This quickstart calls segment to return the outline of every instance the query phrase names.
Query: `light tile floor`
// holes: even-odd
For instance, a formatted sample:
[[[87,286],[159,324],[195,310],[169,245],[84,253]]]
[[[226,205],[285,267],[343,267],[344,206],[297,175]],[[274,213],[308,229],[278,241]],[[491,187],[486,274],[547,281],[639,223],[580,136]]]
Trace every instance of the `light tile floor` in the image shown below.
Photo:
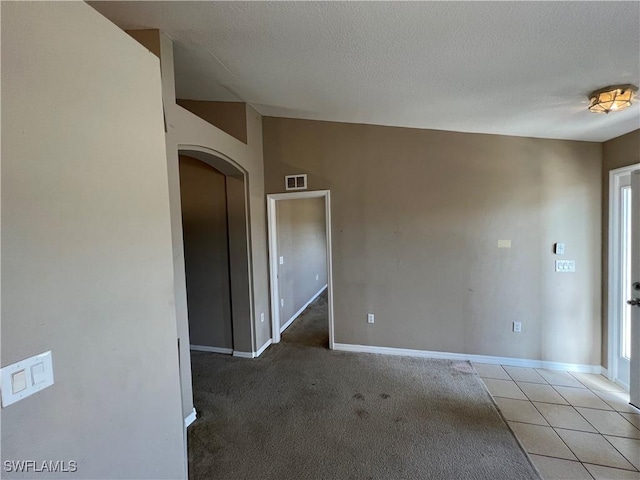
[[[625,479],[640,480],[640,410],[628,404],[629,396],[624,390],[601,375],[573,373],[549,370],[484,364],[473,365],[486,385],[506,421],[546,480],[609,480]]]

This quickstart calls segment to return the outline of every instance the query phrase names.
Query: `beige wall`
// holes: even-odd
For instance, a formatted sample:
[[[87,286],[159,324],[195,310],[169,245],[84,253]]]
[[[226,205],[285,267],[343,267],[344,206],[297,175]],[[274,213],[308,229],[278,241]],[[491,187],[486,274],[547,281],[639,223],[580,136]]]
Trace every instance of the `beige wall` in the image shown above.
[[[608,366],[608,253],[609,217],[609,172],[614,169],[640,163],[640,129],[603,143],[602,184],[602,257],[602,331],[603,335],[602,348],[603,352],[602,361],[604,366]]]
[[[177,104],[211,124],[246,144],[247,140],[246,108],[246,104],[242,102],[226,102],[200,101],[177,99]]]
[[[311,198],[309,199],[283,200],[277,201],[276,206],[278,250],[277,255],[284,258],[284,263],[278,267],[279,289],[280,298],[284,299],[284,305],[281,309],[280,322],[282,327],[322,288],[327,284],[325,214],[325,198]]]
[[[175,93],[173,46],[171,39],[157,30],[128,32],[153,53],[159,49],[166,133],[165,137],[173,253],[175,305],[177,321],[177,335],[181,345],[189,345],[189,326],[187,305],[181,208],[178,152],[182,151],[210,164],[226,175],[229,208],[230,250],[232,268],[231,285],[234,350],[247,353],[255,352],[271,338],[270,326],[266,226],[266,204],[264,188],[262,129],[262,117],[249,105],[244,104],[246,123],[246,143],[240,140],[177,104]],[[183,411],[185,417],[191,414],[193,407],[190,356],[189,348],[181,348],[180,353]],[[216,102],[196,102],[201,117],[215,116],[219,108]],[[259,320],[263,312],[265,321]]]
[[[243,352],[255,352],[271,338],[270,326],[266,223],[266,201],[264,187],[263,147],[262,138],[262,118],[251,106],[245,105],[247,138],[246,144],[176,104],[172,41],[165,35],[159,34],[164,109],[167,129],[166,138],[167,164],[174,266],[174,290],[176,298],[177,333],[182,345],[188,345],[189,341],[183,242],[181,218],[178,151],[197,152],[224,160],[230,171],[223,171],[224,167],[217,164],[216,168],[227,176],[227,189],[235,200],[241,194],[244,211],[240,213],[234,206],[233,223],[236,231],[240,217],[249,219],[244,225],[245,231],[240,244],[230,250],[231,256],[243,257],[237,250],[246,247],[246,277],[248,281],[248,291],[242,293],[238,287],[245,283],[240,278],[234,287],[232,278],[232,303],[234,322],[234,349]],[[190,359],[188,348],[183,348],[180,353],[183,411],[185,417],[191,413],[193,406]],[[244,297],[243,301],[236,301],[236,295]],[[236,328],[236,320],[241,324],[242,328]],[[265,321],[259,320],[263,312]],[[241,202],[234,202],[238,208]],[[239,236],[234,232],[234,239]]]
[[[2,460],[75,460],[79,471],[55,478],[184,478],[186,472],[174,306],[171,231],[158,59],[83,2],[2,2],[2,366],[51,349],[56,384],[2,410]],[[2,478],[45,478],[48,474],[13,475],[3,472]]]
[[[186,277],[190,340],[191,345],[228,348],[233,349],[228,242],[226,187],[226,179],[224,175],[201,161],[185,156],[180,156],[180,182]]]
[[[511,357],[580,364],[601,365],[600,289],[601,285],[601,144],[496,136],[273,118],[264,118],[265,185],[268,193],[282,192],[284,174],[308,173],[309,189],[331,189],[336,342]],[[576,274],[554,273],[553,242],[565,242],[567,254],[562,258],[576,260]],[[511,249],[497,249],[498,239],[511,239]],[[522,334],[511,333],[512,321],[522,321]],[[366,313],[376,313],[376,324],[367,324]]]

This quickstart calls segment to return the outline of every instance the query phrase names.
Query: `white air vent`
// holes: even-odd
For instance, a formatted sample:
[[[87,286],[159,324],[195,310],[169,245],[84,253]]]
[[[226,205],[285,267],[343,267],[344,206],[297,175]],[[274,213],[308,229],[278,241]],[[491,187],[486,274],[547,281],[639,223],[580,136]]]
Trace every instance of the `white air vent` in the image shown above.
[[[285,176],[285,186],[286,190],[303,190],[307,189],[307,174],[299,174],[297,175],[291,175]]]

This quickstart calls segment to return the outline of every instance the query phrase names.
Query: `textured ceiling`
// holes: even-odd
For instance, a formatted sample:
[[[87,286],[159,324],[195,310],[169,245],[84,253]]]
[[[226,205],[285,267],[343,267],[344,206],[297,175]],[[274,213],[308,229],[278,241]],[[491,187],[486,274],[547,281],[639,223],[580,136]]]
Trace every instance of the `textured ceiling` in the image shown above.
[[[150,2],[91,2],[92,6],[123,28],[158,28],[174,39],[177,90],[180,98],[204,100],[245,100],[264,115],[521,136],[604,141],[640,128],[640,105],[609,115],[595,115],[586,110],[588,92],[613,83],[640,84],[640,2],[285,2]]]

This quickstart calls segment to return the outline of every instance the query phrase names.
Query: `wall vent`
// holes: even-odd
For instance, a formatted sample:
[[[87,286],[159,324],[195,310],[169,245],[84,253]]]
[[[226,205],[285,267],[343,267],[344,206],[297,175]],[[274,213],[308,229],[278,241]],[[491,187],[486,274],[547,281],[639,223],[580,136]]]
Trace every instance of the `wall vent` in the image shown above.
[[[299,174],[295,175],[291,175],[285,176],[285,186],[286,190],[303,190],[307,189],[307,174]]]

